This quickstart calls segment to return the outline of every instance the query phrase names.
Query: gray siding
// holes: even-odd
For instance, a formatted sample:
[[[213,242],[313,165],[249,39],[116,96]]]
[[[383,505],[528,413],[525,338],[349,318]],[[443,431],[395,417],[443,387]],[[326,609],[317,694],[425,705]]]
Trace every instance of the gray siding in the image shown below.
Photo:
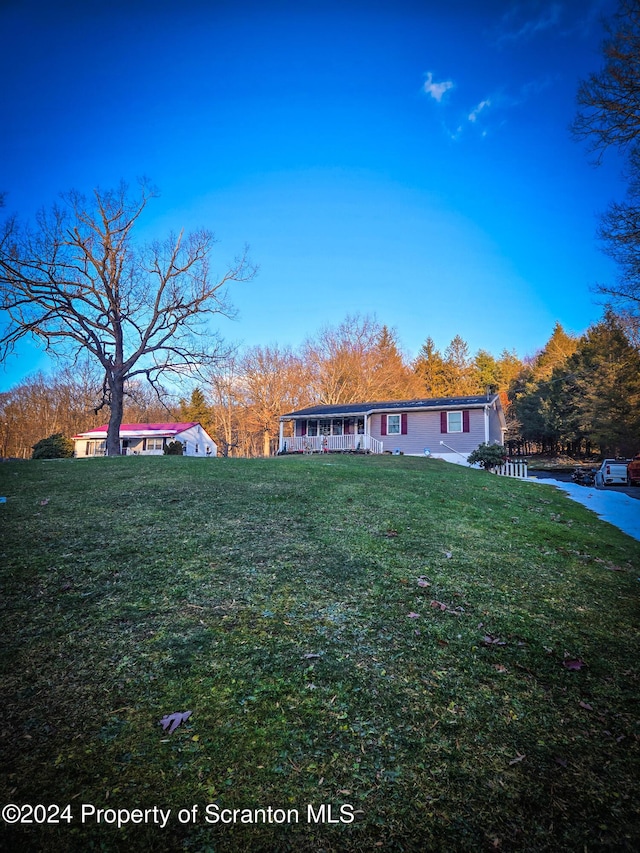
[[[501,427],[501,421],[495,406],[496,405],[489,407],[489,444],[497,443],[502,444],[504,436]]]
[[[485,441],[485,421],[483,409],[473,409],[468,411],[470,432],[466,433],[440,433],[440,411],[407,412],[407,435],[381,435],[381,414],[376,413],[370,417],[370,432],[373,437],[384,442],[384,451],[393,451],[397,449],[406,454],[423,455],[426,447],[434,454],[451,453],[449,449],[440,445],[441,440],[458,452],[467,455]],[[496,439],[500,440],[499,422]]]

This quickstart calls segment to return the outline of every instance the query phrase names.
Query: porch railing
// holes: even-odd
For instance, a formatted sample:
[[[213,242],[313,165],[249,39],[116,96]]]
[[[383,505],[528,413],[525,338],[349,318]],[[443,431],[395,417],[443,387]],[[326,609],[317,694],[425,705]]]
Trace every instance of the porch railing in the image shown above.
[[[283,438],[278,452],[288,453],[303,452],[301,453],[352,451],[368,451],[374,453],[383,453],[383,443],[369,435],[361,434],[346,434],[344,435],[314,436],[292,436]]]
[[[501,466],[491,469],[492,472],[500,476],[504,476],[522,479],[528,479],[528,466],[526,461],[519,461],[513,462],[507,461]]]

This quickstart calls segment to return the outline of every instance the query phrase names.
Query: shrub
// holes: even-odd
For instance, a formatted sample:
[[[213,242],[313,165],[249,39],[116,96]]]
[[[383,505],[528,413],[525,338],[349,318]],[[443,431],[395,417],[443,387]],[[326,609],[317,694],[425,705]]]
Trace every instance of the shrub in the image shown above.
[[[37,442],[33,447],[32,459],[44,459],[67,458],[73,457],[74,451],[74,446],[73,442],[61,433],[56,433]]]
[[[164,449],[164,455],[183,455],[183,444],[178,440],[174,440],[166,445]]]
[[[502,465],[506,459],[505,447],[497,444],[491,445],[483,443],[469,455],[468,460],[469,464],[474,464],[479,463],[482,468],[489,470],[495,467]]]

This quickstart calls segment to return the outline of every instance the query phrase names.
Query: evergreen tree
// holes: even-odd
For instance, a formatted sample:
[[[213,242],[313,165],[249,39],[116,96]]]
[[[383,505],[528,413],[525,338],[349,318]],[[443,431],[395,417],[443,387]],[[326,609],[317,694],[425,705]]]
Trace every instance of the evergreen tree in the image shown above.
[[[560,323],[556,322],[550,337],[541,351],[523,367],[518,376],[512,380],[508,393],[509,401],[509,413],[511,432],[515,439],[523,441],[528,448],[534,445],[543,452],[555,453],[562,438],[562,433],[558,417],[557,392],[556,382],[561,373],[554,374],[554,370],[560,371],[567,360],[576,350],[578,343],[576,338],[566,332]]]
[[[200,388],[196,387],[192,392],[190,399],[188,403],[183,399],[180,400],[180,417],[186,421],[197,422],[201,424],[208,434],[212,435],[214,423],[212,408],[207,404],[205,396],[203,392]]]
[[[573,453],[596,450],[605,455],[630,455],[640,447],[640,351],[629,341],[621,322],[609,308],[601,321],[595,324],[579,339],[571,338],[557,324],[551,342],[514,383],[511,392],[513,409],[519,424],[519,433],[524,442],[534,442],[544,451],[555,452],[561,447]],[[571,354],[563,358],[568,348],[574,349]],[[549,365],[556,362],[549,374]]]
[[[474,393],[476,389],[474,385],[472,361],[469,352],[468,345],[460,335],[456,335],[451,341],[444,354],[444,370],[447,386],[447,396],[462,396]]]
[[[640,352],[629,341],[620,322],[611,309],[607,309],[602,320],[591,327],[581,339],[575,353],[567,362],[563,370],[565,378],[562,382],[562,406],[571,412],[566,422],[572,431],[565,437],[575,442],[583,438],[600,449],[602,455],[630,455],[640,450]]]
[[[432,338],[428,337],[419,352],[414,364],[414,370],[421,384],[420,393],[428,398],[438,398],[446,396],[447,386],[444,361]]]
[[[477,392],[482,393],[489,390],[495,392],[500,390],[502,384],[501,369],[499,361],[487,351],[482,349],[477,352],[473,362],[473,383]]]
[[[577,349],[578,341],[576,337],[566,332],[560,323],[556,322],[553,329],[552,334],[545,346],[536,357],[533,364],[534,375],[538,379],[549,379],[555,368],[562,365]]]
[[[400,349],[395,333],[383,324],[373,348],[373,365],[371,383],[373,396],[369,399],[376,400],[397,400],[411,398],[421,393],[420,384],[415,375],[407,364]]]

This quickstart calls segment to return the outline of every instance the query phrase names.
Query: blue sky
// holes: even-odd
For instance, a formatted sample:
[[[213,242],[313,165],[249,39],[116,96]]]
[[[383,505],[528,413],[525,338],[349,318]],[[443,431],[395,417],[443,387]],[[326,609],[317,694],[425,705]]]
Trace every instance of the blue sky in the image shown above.
[[[7,191],[7,209],[28,219],[70,187],[86,191],[149,175],[162,194],[148,209],[141,238],[175,229],[208,227],[219,239],[213,266],[223,269],[246,243],[260,272],[254,281],[231,289],[240,318],[217,324],[225,339],[250,345],[276,343],[295,347],[325,324],[337,324],[349,313],[371,314],[394,329],[407,354],[414,357],[428,335],[442,349],[459,333],[473,351],[514,349],[521,357],[543,347],[556,321],[579,333],[601,315],[592,286],[613,279],[615,271],[594,240],[598,213],[624,191],[615,157],[594,169],[584,147],[569,138],[578,82],[601,65],[602,18],[616,9],[613,0],[446,0],[247,2],[135,0],[103,2],[4,0],[0,5],[0,78],[0,188]],[[48,362],[30,345],[0,370],[0,390]]]

